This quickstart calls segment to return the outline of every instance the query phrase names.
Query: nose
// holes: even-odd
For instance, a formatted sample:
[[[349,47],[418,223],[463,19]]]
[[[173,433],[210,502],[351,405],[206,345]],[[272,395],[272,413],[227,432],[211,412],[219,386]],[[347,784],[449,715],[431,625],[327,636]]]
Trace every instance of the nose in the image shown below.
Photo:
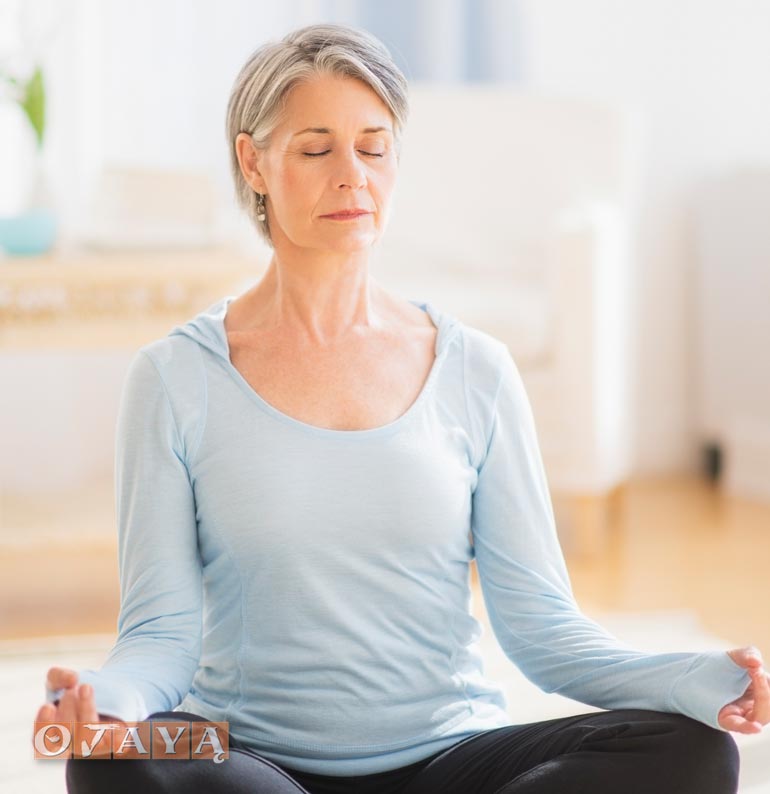
[[[340,156],[335,176],[338,187],[349,187],[355,189],[365,187],[367,182],[366,171],[363,164],[358,157],[357,152],[353,151],[351,152],[345,152]]]

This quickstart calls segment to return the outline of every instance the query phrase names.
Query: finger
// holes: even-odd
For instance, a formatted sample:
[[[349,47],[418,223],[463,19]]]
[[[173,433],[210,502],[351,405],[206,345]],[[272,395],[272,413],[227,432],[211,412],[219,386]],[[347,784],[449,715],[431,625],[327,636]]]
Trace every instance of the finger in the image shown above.
[[[77,702],[78,698],[76,690],[73,687],[65,690],[60,699],[57,714],[57,719],[64,722],[72,722],[77,721]]]
[[[47,703],[39,708],[35,718],[35,723],[46,722],[54,722],[57,708],[53,704]],[[34,747],[37,732],[33,724],[32,742]]]
[[[720,725],[728,730],[746,734],[753,734],[761,732],[762,726],[756,722],[747,720],[742,716],[735,714],[726,714],[720,721]]]
[[[55,720],[57,708],[51,703],[47,703],[41,706],[36,715],[35,720],[37,722],[51,722]]]
[[[753,695],[754,699],[754,719],[764,724],[770,722],[770,684],[768,681],[768,675],[761,669],[749,671],[754,687]]]
[[[749,698],[738,702],[738,705],[742,708],[742,713],[747,714],[753,711],[755,703],[753,699]]]
[[[76,671],[64,668],[53,667],[49,669],[46,680],[46,685],[45,696],[47,701],[57,704],[61,698],[62,694],[69,688],[76,686],[78,675]]]
[[[722,709],[718,717],[718,720],[721,724],[724,718],[729,717],[733,718],[734,717],[749,722],[753,722],[753,715],[751,709],[742,707],[739,705],[730,704]]]
[[[735,663],[744,668],[750,669],[762,665],[762,654],[756,646],[750,645],[728,651],[726,651]]]
[[[79,697],[77,704],[77,719],[81,722],[96,722],[99,718],[95,707],[93,689],[89,684],[81,684],[78,688]]]
[[[53,667],[47,672],[46,686],[52,689],[57,689],[75,686],[77,682],[78,676],[76,671],[68,668]]]
[[[762,691],[768,687],[767,679],[768,677],[768,672],[762,667],[748,669],[748,671],[752,678],[752,683],[757,687],[757,691]]]

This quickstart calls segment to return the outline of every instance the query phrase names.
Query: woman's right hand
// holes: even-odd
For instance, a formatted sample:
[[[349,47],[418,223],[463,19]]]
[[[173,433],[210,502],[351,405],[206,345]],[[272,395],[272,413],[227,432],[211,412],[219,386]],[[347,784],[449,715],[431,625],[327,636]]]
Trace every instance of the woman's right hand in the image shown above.
[[[74,670],[57,667],[52,667],[47,672],[46,687],[51,690],[64,689],[57,703],[48,702],[41,706],[36,715],[36,722],[87,722],[94,723],[101,722],[125,725],[124,721],[107,715],[98,713],[95,706],[92,686],[85,684],[78,685],[78,673]],[[109,755],[110,741],[109,731],[94,750],[93,755]]]

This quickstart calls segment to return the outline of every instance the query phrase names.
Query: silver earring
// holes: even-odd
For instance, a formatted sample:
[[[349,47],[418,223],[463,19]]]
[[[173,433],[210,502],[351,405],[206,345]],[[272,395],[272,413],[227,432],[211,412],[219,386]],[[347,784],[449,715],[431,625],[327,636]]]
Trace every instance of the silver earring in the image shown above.
[[[266,218],[265,201],[264,195],[257,193],[257,214],[256,216],[258,221],[265,221]]]

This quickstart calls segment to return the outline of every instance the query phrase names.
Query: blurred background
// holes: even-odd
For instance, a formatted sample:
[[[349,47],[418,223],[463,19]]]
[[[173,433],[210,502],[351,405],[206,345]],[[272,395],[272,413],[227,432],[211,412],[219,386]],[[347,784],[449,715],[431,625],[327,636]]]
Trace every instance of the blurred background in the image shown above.
[[[770,469],[770,56],[770,5],[756,0],[474,0],[218,0],[0,0],[0,641],[4,642],[9,680],[71,658],[84,646],[100,656],[116,629],[118,590],[113,484],[114,423],[125,369],[134,351],[227,294],[238,294],[259,278],[271,255],[234,202],[224,129],[226,102],[237,71],[254,48],[303,24],[337,22],[365,28],[383,40],[409,81],[412,101],[390,227],[372,255],[372,274],[405,297],[425,299],[507,342],[531,398],[560,536],[580,606],[641,647],[685,649],[755,644],[769,657]],[[770,777],[766,753],[753,778]]]

